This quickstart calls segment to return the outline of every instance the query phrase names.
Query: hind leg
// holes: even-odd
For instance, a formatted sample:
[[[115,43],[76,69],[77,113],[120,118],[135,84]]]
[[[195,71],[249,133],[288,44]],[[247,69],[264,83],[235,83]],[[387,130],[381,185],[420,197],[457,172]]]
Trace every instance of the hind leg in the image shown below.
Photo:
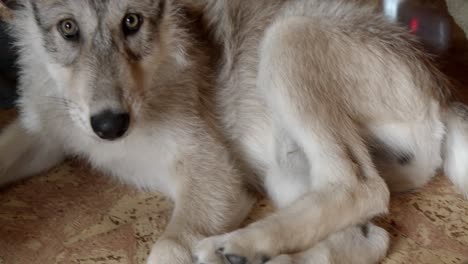
[[[368,125],[368,128],[371,134],[370,139],[374,161],[378,169],[380,174],[386,181],[391,191],[406,191],[421,187],[431,179],[442,166],[441,148],[445,132],[444,126],[440,119],[438,110],[438,106],[433,106],[433,113],[429,113],[423,120],[412,122],[404,122]]]
[[[293,115],[288,115],[288,132],[303,150],[310,166],[309,174],[303,175],[309,179],[307,192],[271,216],[254,223],[243,229],[221,236],[209,238],[200,243],[196,251],[196,256],[208,256],[216,252],[224,257],[225,263],[234,264],[258,264],[282,254],[304,251],[335,232],[366,221],[377,215],[387,212],[389,194],[386,184],[379,176],[373,165],[365,144],[357,132],[358,128],[352,121],[342,117],[342,122],[333,124],[302,120],[303,115]],[[207,260],[212,258],[204,258],[198,257],[199,263],[212,264]]]
[[[313,169],[310,187],[310,191],[289,205],[270,216],[252,224],[247,227],[222,236],[212,237],[202,241],[198,246],[195,253],[200,263],[210,264],[220,262],[211,262],[207,259],[215,259],[210,255],[216,253],[222,255],[227,263],[234,264],[258,264],[282,254],[288,254],[306,250],[330,235],[343,229],[367,221],[377,215],[386,213],[389,199],[389,192],[384,182],[372,168],[370,160],[370,156],[366,157],[366,149],[362,142],[354,144],[335,145],[322,142],[323,149],[317,149],[315,154],[304,148],[312,164],[320,164]]]
[[[382,260],[386,255],[389,243],[389,237],[387,232],[383,229],[370,223],[351,227],[333,234],[310,249],[303,252],[291,255],[281,255],[265,263],[268,264],[314,264],[318,263],[323,264],[375,264]]]
[[[263,263],[279,255],[305,251],[335,232],[367,221],[373,217],[387,212],[389,199],[388,188],[372,163],[371,157],[364,140],[360,134],[359,124],[352,119],[342,104],[336,102],[341,99],[338,93],[332,98],[330,94],[341,86],[335,72],[331,71],[314,77],[309,72],[328,67],[331,59],[339,54],[329,54],[324,61],[316,61],[319,50],[326,50],[332,53],[341,51],[329,43],[323,49],[302,36],[309,34],[319,36],[327,33],[312,27],[315,23],[306,18],[293,18],[282,24],[278,24],[267,34],[259,68],[259,85],[265,94],[277,127],[284,129],[286,134],[298,145],[304,154],[309,167],[304,175],[307,192],[274,214],[243,229],[224,235],[203,240],[197,248],[195,255],[199,257],[197,263],[214,264],[202,257],[217,253],[223,256],[225,263],[236,264],[252,264]]]

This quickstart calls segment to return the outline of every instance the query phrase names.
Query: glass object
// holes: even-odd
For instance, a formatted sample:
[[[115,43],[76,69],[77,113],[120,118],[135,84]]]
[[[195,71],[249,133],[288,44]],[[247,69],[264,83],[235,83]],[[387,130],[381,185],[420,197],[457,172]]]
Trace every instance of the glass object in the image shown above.
[[[400,23],[406,26],[418,37],[428,50],[437,54],[444,53],[449,49],[452,37],[451,34],[451,26],[449,14],[443,9],[423,2],[427,2],[428,1],[406,0],[380,0],[380,6],[383,12],[391,21]]]

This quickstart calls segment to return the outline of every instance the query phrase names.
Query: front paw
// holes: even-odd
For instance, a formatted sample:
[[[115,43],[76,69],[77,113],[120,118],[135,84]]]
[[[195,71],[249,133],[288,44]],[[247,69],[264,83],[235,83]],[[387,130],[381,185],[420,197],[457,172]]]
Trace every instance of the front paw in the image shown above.
[[[191,255],[190,250],[174,240],[168,239],[160,239],[152,248],[150,256],[148,257],[147,264],[192,264],[192,259]]]
[[[229,234],[208,238],[201,241],[196,248],[194,254],[194,264],[262,264],[266,263],[271,259],[268,255],[262,252],[256,247],[257,239],[261,239],[261,237],[257,237],[251,236],[253,233],[246,230],[240,230]]]
[[[215,236],[203,239],[197,245],[194,250],[193,259],[193,264],[224,264],[223,256],[219,253],[219,249],[226,239],[225,234],[220,236]]]

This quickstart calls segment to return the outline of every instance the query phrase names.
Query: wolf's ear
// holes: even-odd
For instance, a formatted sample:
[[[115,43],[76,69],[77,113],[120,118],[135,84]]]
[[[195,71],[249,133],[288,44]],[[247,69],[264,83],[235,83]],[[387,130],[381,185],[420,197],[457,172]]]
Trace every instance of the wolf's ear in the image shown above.
[[[15,6],[18,4],[16,0],[0,0],[0,20],[7,22],[12,20],[14,16],[11,7]]]

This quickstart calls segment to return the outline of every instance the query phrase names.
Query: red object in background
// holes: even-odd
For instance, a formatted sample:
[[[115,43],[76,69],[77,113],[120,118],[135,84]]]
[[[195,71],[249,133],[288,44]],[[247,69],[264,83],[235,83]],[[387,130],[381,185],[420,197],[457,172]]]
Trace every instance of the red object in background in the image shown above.
[[[381,0],[381,6],[385,15],[392,21],[400,23],[408,27],[412,33],[419,37],[421,41],[428,50],[434,53],[438,54],[446,52],[450,48],[451,36],[451,26],[448,14],[445,14],[433,8],[417,3],[413,0]]]
[[[419,19],[417,18],[413,18],[411,19],[410,28],[412,33],[417,33],[417,32],[419,28]]]

